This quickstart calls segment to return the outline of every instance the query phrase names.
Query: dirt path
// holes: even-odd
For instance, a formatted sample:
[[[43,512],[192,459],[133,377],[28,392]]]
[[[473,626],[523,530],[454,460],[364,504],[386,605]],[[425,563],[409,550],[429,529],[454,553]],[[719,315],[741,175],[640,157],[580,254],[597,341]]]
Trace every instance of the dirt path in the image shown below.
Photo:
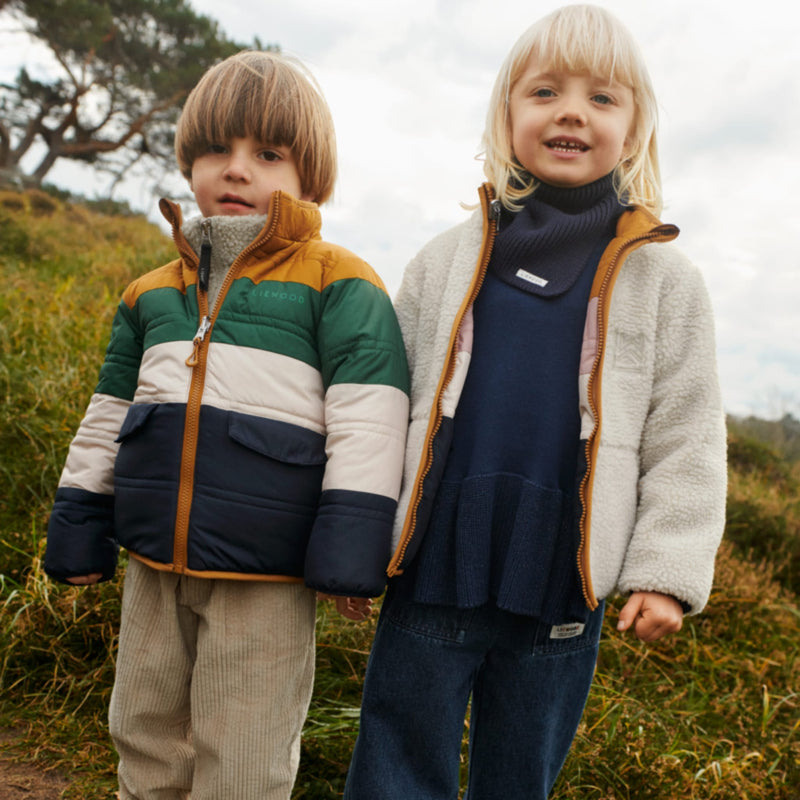
[[[67,787],[69,782],[64,776],[54,771],[46,771],[33,765],[14,762],[12,754],[0,748],[0,800],[59,800],[61,794]],[[0,745],[13,740],[14,732],[0,732]]]

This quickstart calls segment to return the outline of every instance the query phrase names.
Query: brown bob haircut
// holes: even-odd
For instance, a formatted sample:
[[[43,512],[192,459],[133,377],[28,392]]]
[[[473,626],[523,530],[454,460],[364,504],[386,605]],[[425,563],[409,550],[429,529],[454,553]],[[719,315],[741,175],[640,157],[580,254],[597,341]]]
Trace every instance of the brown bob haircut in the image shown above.
[[[212,144],[225,142],[237,137],[252,136],[266,145],[289,147],[295,160],[303,193],[312,196],[319,205],[330,199],[336,179],[337,163],[335,133],[331,113],[315,79],[299,60],[280,53],[261,51],[243,51],[210,68],[189,95],[177,124],[175,146],[178,165],[183,175],[189,180],[194,161]]]

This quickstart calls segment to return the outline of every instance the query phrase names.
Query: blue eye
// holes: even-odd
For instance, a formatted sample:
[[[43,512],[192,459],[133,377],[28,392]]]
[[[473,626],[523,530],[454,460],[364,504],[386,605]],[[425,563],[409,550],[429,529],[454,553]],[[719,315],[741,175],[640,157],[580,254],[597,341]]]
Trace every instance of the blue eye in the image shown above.
[[[613,99],[609,96],[603,93],[594,95],[591,99],[596,103],[605,105],[606,104],[613,104]]]
[[[533,96],[538,97],[547,98],[556,96],[553,90],[548,88],[540,88],[533,91]]]

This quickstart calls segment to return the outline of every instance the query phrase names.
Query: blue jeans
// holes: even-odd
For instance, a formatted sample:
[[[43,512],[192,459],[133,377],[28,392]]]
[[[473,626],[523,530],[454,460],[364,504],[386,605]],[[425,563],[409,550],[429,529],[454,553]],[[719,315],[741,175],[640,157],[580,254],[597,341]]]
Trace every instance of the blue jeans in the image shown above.
[[[538,620],[505,612],[489,605],[469,610],[420,604],[402,599],[390,588],[382,610],[366,674],[358,736],[344,794],[344,800],[456,800],[459,792],[459,763],[464,720],[471,697],[468,800],[546,800],[573,741],[594,674],[604,605],[591,614],[582,634],[561,626],[560,631]]]

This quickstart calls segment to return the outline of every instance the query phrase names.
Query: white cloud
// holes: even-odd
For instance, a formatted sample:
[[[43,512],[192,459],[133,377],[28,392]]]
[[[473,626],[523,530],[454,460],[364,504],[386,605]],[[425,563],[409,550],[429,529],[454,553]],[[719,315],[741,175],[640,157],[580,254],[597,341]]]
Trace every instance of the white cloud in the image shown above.
[[[652,74],[661,110],[661,150],[666,206],[664,217],[682,228],[678,244],[703,271],[716,313],[721,377],[726,407],[734,413],[779,414],[800,407],[800,348],[798,344],[800,205],[800,161],[794,144],[800,139],[800,23],[776,0],[758,3],[681,0],[657,4],[628,0],[601,2],[624,21],[639,41]],[[331,105],[337,128],[341,176],[334,202],[323,210],[325,235],[362,255],[379,270],[391,292],[397,289],[405,262],[432,236],[466,217],[460,202],[473,202],[484,175],[476,159],[488,99],[498,66],[519,34],[540,16],[563,3],[471,0],[339,0],[335,3],[302,0],[279,4],[262,0],[193,0],[192,7],[218,20],[226,34],[240,41],[274,42],[304,60],[315,73]],[[0,30],[0,77],[12,78],[25,51],[13,50]],[[76,173],[63,167],[58,171],[74,184]],[[132,202],[146,205],[140,194]]]

